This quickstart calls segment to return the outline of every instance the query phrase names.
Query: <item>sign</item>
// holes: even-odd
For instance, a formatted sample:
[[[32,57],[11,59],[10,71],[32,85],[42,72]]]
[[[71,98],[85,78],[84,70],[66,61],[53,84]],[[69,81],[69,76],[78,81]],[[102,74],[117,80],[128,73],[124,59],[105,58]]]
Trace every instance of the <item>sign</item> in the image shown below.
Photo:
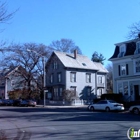
[[[47,94],[49,99],[52,98],[52,94],[50,92]]]
[[[48,90],[44,90],[45,93],[49,91]]]

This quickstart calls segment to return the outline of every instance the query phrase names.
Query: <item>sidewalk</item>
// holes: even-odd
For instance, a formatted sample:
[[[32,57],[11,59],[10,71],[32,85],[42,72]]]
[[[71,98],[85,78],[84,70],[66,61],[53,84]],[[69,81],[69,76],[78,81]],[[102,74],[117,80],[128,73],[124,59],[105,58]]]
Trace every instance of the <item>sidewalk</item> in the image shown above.
[[[89,105],[77,105],[73,106],[75,105],[72,106],[68,105],[70,106],[57,105],[45,105],[46,106],[44,107],[44,105],[37,105],[35,106],[38,107],[42,108],[42,107],[47,108],[70,108],[83,109],[87,109],[87,106]]]

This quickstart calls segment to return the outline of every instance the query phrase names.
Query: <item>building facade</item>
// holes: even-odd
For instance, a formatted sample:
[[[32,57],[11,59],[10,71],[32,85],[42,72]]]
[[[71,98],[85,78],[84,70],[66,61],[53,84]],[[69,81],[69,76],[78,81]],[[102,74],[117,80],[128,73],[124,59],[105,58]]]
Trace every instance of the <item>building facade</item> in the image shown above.
[[[20,66],[16,66],[18,67],[14,67],[7,69],[3,69],[5,70],[0,71],[0,98],[7,99],[9,99],[8,93],[12,91],[27,89],[28,88],[27,84],[28,84],[26,80],[25,79],[26,73],[24,69]],[[37,86],[35,82],[32,79],[31,84],[31,90],[32,88]],[[24,74],[25,74],[23,77],[23,74],[21,74],[24,70]]]
[[[62,52],[58,52],[56,51],[52,53],[52,54],[46,65],[46,85],[49,92],[48,93],[47,98],[49,98],[53,100],[61,100],[63,99],[62,95],[62,91],[66,89],[73,90],[75,93],[75,98],[77,98],[85,100],[91,100],[96,97],[100,97],[102,93],[106,93],[106,78],[107,70],[99,63],[95,63],[91,61],[88,57],[81,55],[77,54],[76,50],[73,54],[69,54]]]
[[[115,50],[113,56],[108,60],[112,61],[113,67],[113,89],[114,93],[121,93],[124,95],[124,99],[127,101],[133,101],[140,100],[140,39],[136,39],[119,43],[115,44]]]

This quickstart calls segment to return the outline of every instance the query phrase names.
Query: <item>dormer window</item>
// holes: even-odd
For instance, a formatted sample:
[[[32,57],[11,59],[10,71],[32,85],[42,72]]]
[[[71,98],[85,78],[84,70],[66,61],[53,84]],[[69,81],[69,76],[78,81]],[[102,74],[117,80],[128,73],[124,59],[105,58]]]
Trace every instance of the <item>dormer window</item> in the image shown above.
[[[124,44],[120,46],[119,51],[118,57],[123,57],[125,53],[126,49],[126,48],[125,44]]]
[[[135,54],[140,54],[140,42],[139,40],[136,44],[136,49],[134,53]]]

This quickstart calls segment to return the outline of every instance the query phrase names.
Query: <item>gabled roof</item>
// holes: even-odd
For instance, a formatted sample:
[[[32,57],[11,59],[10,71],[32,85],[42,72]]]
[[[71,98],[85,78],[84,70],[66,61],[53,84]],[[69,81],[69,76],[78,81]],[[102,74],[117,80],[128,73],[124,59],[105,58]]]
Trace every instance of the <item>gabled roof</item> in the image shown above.
[[[22,71],[26,72],[24,68],[21,67],[23,66],[12,66],[14,67],[7,68],[0,71],[0,76],[3,77],[7,77],[13,73],[17,72],[18,69],[18,71]],[[25,72],[25,74],[26,74],[26,73]]]
[[[75,59],[74,54],[69,54],[62,52],[54,51],[54,53],[59,59],[63,64],[65,67],[72,68],[86,69],[93,70],[99,70],[97,66],[87,57],[83,55],[77,54],[76,58]]]
[[[46,66],[49,65],[49,62],[53,56],[54,55],[56,55],[59,60],[61,61],[64,66],[64,67],[69,68],[85,69],[86,70],[93,70],[105,73],[109,72],[103,67],[104,66],[100,63],[94,62],[92,61],[86,56],[78,54],[76,54],[76,59],[74,55],[75,54],[69,54],[64,52],[54,51],[51,56],[49,60],[48,61]]]
[[[98,72],[104,73],[108,73],[108,70],[105,68],[104,67],[101,63],[97,62],[94,62],[94,64],[98,67],[99,71]]]

